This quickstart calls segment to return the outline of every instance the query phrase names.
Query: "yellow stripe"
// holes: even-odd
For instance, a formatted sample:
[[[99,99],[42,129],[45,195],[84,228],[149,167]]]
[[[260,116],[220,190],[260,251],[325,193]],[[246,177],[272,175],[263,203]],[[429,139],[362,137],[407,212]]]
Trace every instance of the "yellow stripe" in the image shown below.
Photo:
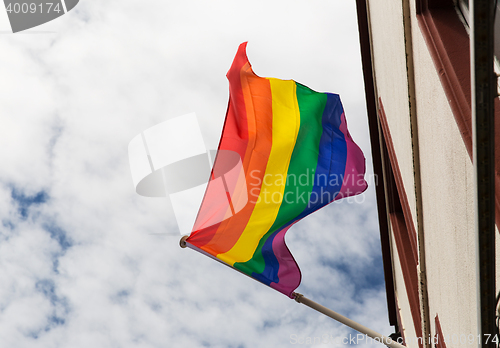
[[[296,92],[296,85],[294,81],[285,81],[269,77],[271,87],[273,120],[272,137],[272,146],[265,173],[267,179],[263,181],[259,197],[245,230],[234,246],[225,253],[217,255],[219,259],[231,265],[237,262],[245,262],[251,259],[257,247],[260,240],[273,224],[277,216],[285,188],[286,180],[279,181],[280,176],[285,180],[300,125],[300,115]]]

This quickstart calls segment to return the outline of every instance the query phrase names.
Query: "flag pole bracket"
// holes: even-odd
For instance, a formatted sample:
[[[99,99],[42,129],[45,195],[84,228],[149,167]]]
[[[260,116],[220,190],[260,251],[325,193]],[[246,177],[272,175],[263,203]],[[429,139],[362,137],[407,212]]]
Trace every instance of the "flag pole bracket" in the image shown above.
[[[180,239],[179,244],[181,248],[185,248],[187,247],[187,243],[186,241],[188,237],[189,236],[184,236]]]
[[[305,295],[303,295],[299,293],[293,292],[293,296],[294,296],[293,298],[296,302],[301,303],[301,298]]]

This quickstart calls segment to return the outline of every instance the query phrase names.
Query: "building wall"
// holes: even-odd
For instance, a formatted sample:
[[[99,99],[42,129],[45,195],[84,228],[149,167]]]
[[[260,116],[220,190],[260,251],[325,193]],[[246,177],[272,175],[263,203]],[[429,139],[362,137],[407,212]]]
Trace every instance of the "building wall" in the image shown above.
[[[411,137],[411,123],[408,99],[408,86],[403,23],[402,19],[403,13],[401,3],[391,0],[368,0],[367,5],[368,9],[372,43],[372,60],[376,90],[376,97],[383,100],[385,112],[401,174],[411,210],[413,222],[417,223],[413,168],[413,155]],[[410,304],[397,249],[393,234],[391,234],[391,243],[395,292],[399,313],[400,327],[403,337],[412,338],[416,337],[413,319],[410,309]],[[418,347],[418,344],[407,343],[411,347]]]
[[[402,20],[402,9],[401,2],[392,0],[368,0],[368,7],[371,25],[372,45],[372,57],[375,77],[377,100],[380,96],[383,101],[392,137],[410,206],[413,222],[417,222],[415,190],[413,171],[413,154],[412,150],[410,117],[405,49],[404,34],[404,28]]]
[[[371,39],[372,61],[374,74],[376,99],[381,98],[383,102],[386,116],[405,189],[413,220],[416,225],[417,219],[411,129],[411,124],[408,91],[407,68],[406,63],[403,19],[403,9],[400,1],[389,0],[367,0],[367,5]],[[400,328],[403,337],[409,339],[417,337],[414,326],[414,322],[410,308],[410,302],[403,275],[403,271],[399,260],[399,256],[393,232],[391,235],[391,244],[395,293],[397,301],[397,308],[399,312]],[[419,347],[416,343],[408,342],[408,347]]]
[[[432,337],[436,334],[435,316],[439,316],[442,333],[453,341],[446,342],[448,347],[463,346],[459,341],[473,336],[477,338],[476,261],[474,221],[474,182],[473,167],[436,69],[418,23],[414,0],[367,0],[376,99],[382,99],[386,117],[415,228],[418,232],[417,203],[412,144],[412,134],[408,90],[407,59],[404,39],[411,40],[414,73],[416,109],[416,122],[418,130],[419,158],[417,158],[421,179],[422,224],[424,243],[427,284],[429,321]],[[416,336],[410,311],[408,298],[394,237],[391,237],[393,272],[402,328],[407,339]],[[403,18],[403,3],[410,5],[411,38],[405,36]],[[497,264],[500,258],[499,238],[497,236]],[[419,347],[415,341],[409,341],[408,347]],[[497,289],[500,284],[497,276]],[[496,273],[500,274],[499,265]]]
[[[444,335],[462,335],[477,334],[476,282],[475,255],[474,210],[473,202],[474,190],[473,166],[468,154],[422,33],[418,25],[414,1],[410,1],[411,9],[416,102],[420,158],[423,220],[425,248],[428,298],[432,336],[435,334],[434,319],[438,314]]]

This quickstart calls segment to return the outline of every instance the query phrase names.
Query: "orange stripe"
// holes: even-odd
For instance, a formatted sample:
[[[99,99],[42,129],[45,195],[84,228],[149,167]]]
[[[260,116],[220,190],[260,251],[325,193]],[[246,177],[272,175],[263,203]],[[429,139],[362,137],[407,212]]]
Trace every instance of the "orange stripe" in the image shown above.
[[[231,249],[240,237],[244,230],[254,209],[256,201],[259,195],[268,160],[272,145],[272,100],[271,89],[269,80],[256,76],[248,63],[243,66],[240,76],[247,114],[248,126],[248,145],[243,163],[246,174],[246,182],[248,186],[249,197],[249,201],[245,207],[233,217],[222,222],[216,232],[212,240],[201,248],[214,255],[225,253]]]

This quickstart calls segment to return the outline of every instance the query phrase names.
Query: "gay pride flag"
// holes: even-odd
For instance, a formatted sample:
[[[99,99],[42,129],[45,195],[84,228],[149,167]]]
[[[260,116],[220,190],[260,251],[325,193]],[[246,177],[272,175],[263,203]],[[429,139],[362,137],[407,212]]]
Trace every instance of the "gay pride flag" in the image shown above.
[[[216,158],[209,183],[192,232],[186,240],[188,245],[222,262],[291,297],[301,280],[300,270],[284,241],[285,234],[292,225],[308,215],[335,200],[361,193],[368,187],[364,179],[365,159],[362,152],[349,135],[342,105],[338,94],[320,93],[294,81],[259,77],[253,71],[246,55],[246,43],[242,43],[239,48],[228,74],[230,93],[229,104],[219,149],[237,153],[241,163],[239,172],[226,179],[222,187],[218,172],[226,172],[227,162],[220,155]],[[221,200],[220,187],[227,196]],[[227,197],[231,197],[231,204],[227,204]],[[237,210],[238,202],[244,202]]]

